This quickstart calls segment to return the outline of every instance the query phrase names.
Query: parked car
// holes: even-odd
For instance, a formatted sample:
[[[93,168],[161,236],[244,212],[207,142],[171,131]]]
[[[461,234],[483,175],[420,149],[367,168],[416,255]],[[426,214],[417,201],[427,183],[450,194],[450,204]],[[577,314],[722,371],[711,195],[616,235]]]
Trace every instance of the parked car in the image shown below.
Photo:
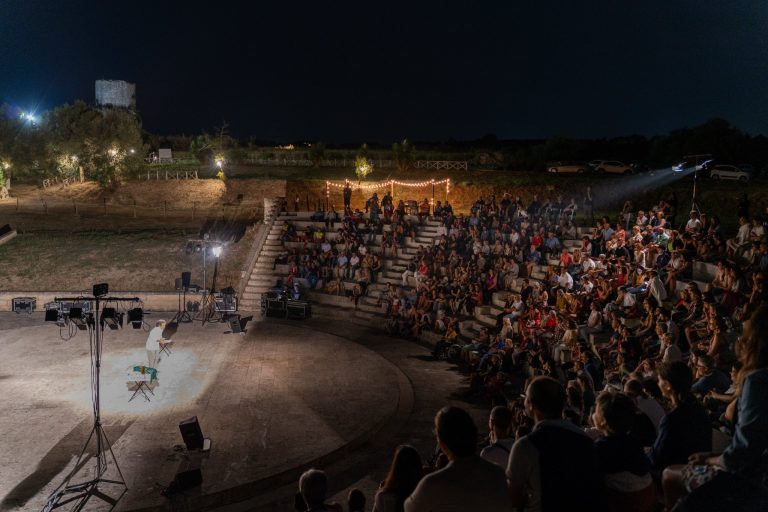
[[[742,164],[739,164],[735,166],[739,168],[739,169],[749,174],[750,177],[758,177],[757,173],[757,169],[751,164],[745,163]]]
[[[718,180],[721,179],[729,179],[743,181],[748,181],[750,177],[748,173],[737,167],[732,165],[714,165],[710,172],[710,178]]]
[[[610,174],[630,174],[634,171],[630,166],[622,162],[614,160],[594,160],[588,163],[594,172],[601,174],[609,173]]]
[[[582,174],[588,169],[588,165],[584,162],[574,161],[559,161],[557,162],[553,162],[548,165],[548,172],[553,173],[569,173]]]

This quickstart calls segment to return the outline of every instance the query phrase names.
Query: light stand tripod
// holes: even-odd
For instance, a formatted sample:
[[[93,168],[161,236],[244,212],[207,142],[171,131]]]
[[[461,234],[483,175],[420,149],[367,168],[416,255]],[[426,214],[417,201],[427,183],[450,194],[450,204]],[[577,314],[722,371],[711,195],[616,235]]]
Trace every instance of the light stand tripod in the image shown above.
[[[179,299],[179,303],[177,312],[175,316],[173,317],[172,322],[180,323],[182,322],[187,323],[191,323],[193,320],[189,313],[187,309],[186,294],[189,287],[182,285],[182,290],[180,290],[178,295]],[[183,300],[181,299],[183,294]]]
[[[700,216],[701,212],[696,202],[697,186],[697,182],[698,162],[694,170],[694,180],[692,194],[692,204],[691,211],[696,211]]]
[[[99,317],[100,306],[101,302],[139,302],[139,298],[96,297],[55,298],[54,301],[90,301],[95,302],[94,322],[88,322],[89,330],[91,365],[91,383],[94,424],[87,440],[71,471],[60,485],[50,495],[42,511],[49,512],[72,502],[77,502],[71,510],[80,511],[84,508],[91,497],[95,497],[110,505],[110,511],[128,490],[127,486],[101,421],[100,410],[100,372],[104,324]],[[96,463],[93,478],[79,483],[71,484],[71,480],[77,475],[85,464],[86,452],[94,436],[96,445],[95,457]],[[106,494],[98,487],[102,484],[122,486],[122,490],[118,496],[114,498]],[[110,456],[118,475],[119,479],[104,478],[108,468],[107,455]]]
[[[210,321],[219,313],[219,321],[223,319],[220,313],[216,310],[215,303],[215,297],[216,283],[220,251],[219,254],[215,254],[216,258],[215,260],[212,285],[210,291],[204,292],[205,294],[202,301],[200,310],[194,319],[201,320],[203,324]]]

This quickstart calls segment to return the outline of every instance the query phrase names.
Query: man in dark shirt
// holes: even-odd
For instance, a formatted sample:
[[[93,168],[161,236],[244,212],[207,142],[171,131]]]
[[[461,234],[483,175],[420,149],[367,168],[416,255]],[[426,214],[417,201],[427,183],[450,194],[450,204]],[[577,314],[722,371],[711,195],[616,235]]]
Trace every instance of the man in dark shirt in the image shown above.
[[[593,442],[582,430],[569,421],[562,419],[566,398],[565,391],[559,382],[549,377],[537,377],[528,386],[525,403],[526,412],[536,423],[531,433],[521,438],[512,446],[506,472],[514,507],[531,512],[552,512],[567,511],[572,512],[601,510],[596,501],[600,486],[597,455]]]

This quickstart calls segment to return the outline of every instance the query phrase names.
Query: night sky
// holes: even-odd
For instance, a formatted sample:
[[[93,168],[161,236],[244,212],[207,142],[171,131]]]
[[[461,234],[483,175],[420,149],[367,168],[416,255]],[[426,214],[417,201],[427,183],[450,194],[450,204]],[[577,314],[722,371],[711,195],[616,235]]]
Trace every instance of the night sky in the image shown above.
[[[42,110],[80,98],[93,103],[95,78],[122,79],[137,83],[137,104],[146,128],[157,133],[200,133],[228,121],[235,136],[277,140],[368,141],[470,139],[494,132],[499,138],[596,137],[636,134],[655,135],[720,116],[750,134],[768,134],[768,2],[764,0],[644,0],[445,2],[241,2],[235,2],[0,0],[0,101]]]

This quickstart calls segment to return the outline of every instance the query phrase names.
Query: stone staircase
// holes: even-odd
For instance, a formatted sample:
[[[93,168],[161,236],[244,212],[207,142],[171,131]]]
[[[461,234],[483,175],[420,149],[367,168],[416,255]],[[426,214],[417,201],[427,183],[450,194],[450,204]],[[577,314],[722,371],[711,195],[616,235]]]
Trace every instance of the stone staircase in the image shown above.
[[[274,285],[274,273],[272,269],[275,256],[283,249],[279,237],[281,223],[277,223],[278,214],[277,210],[279,201],[275,200],[269,210],[265,212],[264,231],[265,235],[261,239],[257,239],[254,247],[255,255],[248,271],[248,277],[245,282],[245,286],[241,293],[239,308],[245,311],[260,311],[261,293],[266,291]]]

